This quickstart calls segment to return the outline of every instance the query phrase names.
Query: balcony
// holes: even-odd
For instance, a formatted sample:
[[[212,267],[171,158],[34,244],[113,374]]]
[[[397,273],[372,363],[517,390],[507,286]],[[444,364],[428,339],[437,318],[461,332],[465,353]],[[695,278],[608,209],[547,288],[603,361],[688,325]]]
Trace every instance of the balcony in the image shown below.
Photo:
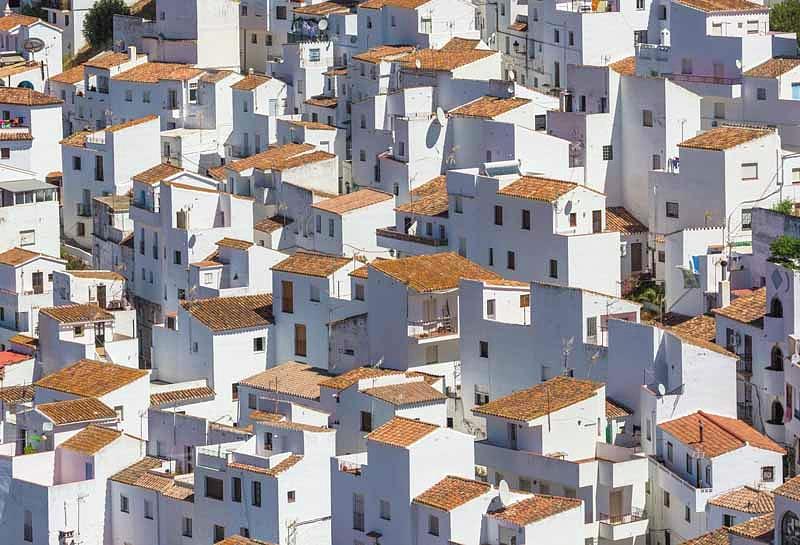
[[[329,41],[328,33],[317,29],[316,32],[287,33],[287,43],[290,44],[304,43],[323,42]]]
[[[747,423],[752,425],[753,421],[753,409],[752,402],[737,402],[737,418]]]
[[[603,539],[614,541],[626,539],[630,539],[647,534],[648,522],[646,513],[642,509],[632,508],[630,513],[618,515],[611,515],[600,513],[598,517],[599,523],[599,537]]]
[[[77,216],[82,217],[91,217],[92,213],[91,204],[89,203],[76,203],[76,212]]]
[[[650,456],[650,463],[654,465],[654,478],[650,478],[653,485],[657,486],[668,492],[679,502],[690,507],[694,512],[698,513],[704,511],[707,502],[714,493],[713,488],[695,486],[699,483],[692,483],[688,481],[682,476],[677,473],[666,466],[662,459],[658,457]]]
[[[384,228],[376,229],[376,234],[379,246],[389,248],[393,248],[404,254],[416,255],[439,252],[448,247],[448,239],[440,239],[404,233],[393,226]]]
[[[441,340],[445,337],[453,336],[457,335],[457,318],[448,316],[431,320],[413,321],[408,321],[408,336],[420,341],[431,340]]]
[[[746,355],[741,355],[737,361],[737,373],[744,375],[751,376],[752,374],[752,354],[744,354]],[[734,350],[728,349],[735,353],[735,348]]]
[[[670,80],[691,83],[695,83],[719,85],[736,85],[741,84],[742,80],[741,77],[732,78],[730,77],[714,76],[704,75],[686,74],[666,73],[662,75]]]

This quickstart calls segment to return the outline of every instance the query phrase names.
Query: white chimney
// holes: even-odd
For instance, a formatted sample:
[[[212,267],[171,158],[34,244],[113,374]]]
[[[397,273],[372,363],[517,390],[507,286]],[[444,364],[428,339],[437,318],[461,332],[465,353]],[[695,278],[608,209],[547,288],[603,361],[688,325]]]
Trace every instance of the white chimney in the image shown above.
[[[251,68],[249,68],[247,73],[248,75],[252,75],[254,74],[254,70],[251,66]]]
[[[137,48],[134,46],[129,46],[128,50],[129,54],[129,60],[134,62],[137,58]]]
[[[730,280],[723,280],[718,283],[718,291],[717,300],[718,308],[722,308],[728,306],[731,301],[730,284]]]

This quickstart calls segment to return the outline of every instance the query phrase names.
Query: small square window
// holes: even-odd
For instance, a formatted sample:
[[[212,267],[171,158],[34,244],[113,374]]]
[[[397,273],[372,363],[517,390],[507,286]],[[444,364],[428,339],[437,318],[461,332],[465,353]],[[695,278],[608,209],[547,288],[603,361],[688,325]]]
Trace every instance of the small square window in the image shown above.
[[[761,468],[762,475],[761,480],[764,482],[774,482],[774,466],[765,466]]]
[[[488,358],[489,356],[489,345],[488,341],[484,341],[482,340],[480,341],[479,342],[479,354],[481,358]]]
[[[670,506],[670,496],[669,492],[665,491],[664,490],[663,499],[663,503],[665,507],[669,508]]]
[[[265,346],[265,337],[255,337],[257,338],[253,338],[253,351],[257,353],[264,352]]]
[[[602,156],[603,160],[608,161],[613,160],[613,149],[611,145],[604,145],[602,148]]]
[[[766,88],[757,88],[757,100],[761,101],[765,101],[767,98],[767,93]]]
[[[287,492],[287,502],[290,503],[294,503],[296,500],[296,491],[292,490],[288,491]]]
[[[665,209],[666,217],[671,218],[679,218],[679,203],[675,202],[665,202]]]
[[[643,119],[643,126],[648,127],[653,127],[653,112],[650,110],[645,110],[647,109],[643,110],[642,109]]]

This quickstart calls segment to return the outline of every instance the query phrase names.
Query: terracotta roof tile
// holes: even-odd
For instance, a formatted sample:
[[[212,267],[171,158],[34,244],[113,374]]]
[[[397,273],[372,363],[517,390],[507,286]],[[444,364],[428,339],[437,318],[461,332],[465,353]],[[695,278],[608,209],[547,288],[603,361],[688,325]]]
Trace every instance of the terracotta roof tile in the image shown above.
[[[423,50],[418,50],[407,55],[398,60],[407,69],[417,69],[417,60],[420,65],[419,70],[440,71],[444,71],[448,72],[495,55],[499,56],[499,52],[492,50],[474,49],[454,50],[456,49],[446,50],[425,49]]]
[[[602,387],[603,383],[561,376],[557,376],[547,381],[494,400],[488,403],[474,408],[473,413],[478,415],[499,417],[522,422],[527,422],[567,407],[595,396]]]
[[[206,386],[204,387],[186,388],[182,389],[158,392],[150,394],[150,405],[156,407],[166,405],[177,405],[205,400],[212,400],[215,396],[215,392],[210,388]]]
[[[129,54],[125,53],[109,51],[105,51],[96,55],[84,63],[84,66],[94,68],[107,69],[122,65],[130,60]]]
[[[116,75],[111,78],[117,81],[123,81],[137,83],[157,83],[163,80],[177,80],[182,81],[192,79],[201,75],[203,71],[186,64],[157,62],[146,62]]]
[[[256,388],[262,390],[286,394],[312,400],[319,399],[320,395],[320,384],[331,376],[325,371],[306,364],[291,361],[277,365],[250,377],[241,380],[239,384]]]
[[[413,499],[413,503],[420,504],[440,510],[449,512],[491,491],[491,486],[487,483],[455,476],[447,476],[431,487]]]
[[[240,250],[247,250],[255,244],[253,242],[244,240],[225,237],[216,242],[217,246],[230,248]]]
[[[369,188],[364,188],[357,191],[341,195],[315,203],[311,207],[335,214],[340,215],[386,201],[393,200],[393,195],[384,192]]]
[[[10,404],[26,403],[33,400],[34,393],[34,389],[33,385],[18,385],[14,386],[9,386],[0,388],[0,401]]]
[[[40,309],[40,314],[43,314],[63,324],[79,324],[91,322],[106,321],[112,321],[114,318],[111,313],[101,308],[96,303],[89,303],[85,304],[73,304],[54,307],[49,307]]]
[[[396,416],[370,433],[366,437],[368,440],[401,448],[407,448],[440,428],[433,424]]]
[[[296,120],[291,120],[287,120],[288,124],[304,128],[310,130],[324,130],[328,131],[337,130],[334,126],[319,122],[312,121]]]
[[[606,398],[606,418],[611,419],[623,418],[631,415],[632,411],[629,409],[610,398]]]
[[[265,218],[255,223],[254,229],[261,232],[270,233],[289,225],[294,221],[286,216],[276,215],[269,218]]]
[[[160,118],[156,115],[152,114],[142,117],[133,119],[112,125],[111,125],[97,132],[103,131],[108,132],[117,132],[136,126],[149,122],[158,120]]]
[[[774,531],[775,515],[772,513],[752,518],[744,522],[728,528],[729,534],[743,537],[753,539],[763,538],[768,536],[771,537]]]
[[[634,76],[636,73],[636,56],[631,56],[610,64],[609,68],[615,72],[619,73],[621,75],[630,76]]]
[[[441,175],[412,190],[409,202],[397,207],[396,211],[412,214],[436,217],[448,217],[449,213],[449,205],[446,181],[446,176]]]
[[[39,62],[21,62],[16,64],[7,65],[0,68],[0,77],[4,77],[22,74],[26,72],[34,71],[39,71],[41,68]]]
[[[692,7],[705,12],[736,11],[766,11],[770,8],[766,6],[744,0],[679,0],[679,3]]]
[[[11,13],[4,16],[0,17],[0,31],[8,31],[17,26],[30,26],[43,20],[36,17],[24,15],[17,13]]]
[[[711,129],[678,144],[679,147],[708,150],[713,151],[723,151],[746,143],[751,141],[774,133],[774,131],[767,129],[750,128],[744,127],[723,126]]]
[[[78,131],[62,139],[58,144],[74,147],[85,147],[87,137],[92,133],[89,131]]]
[[[330,433],[335,432],[335,429],[331,428],[290,421],[283,415],[275,413],[271,413],[263,411],[253,410],[249,415],[251,420],[264,423],[270,427],[298,431],[317,433]]]
[[[606,207],[606,223],[608,231],[615,231],[624,235],[640,233],[647,233],[648,229],[645,225],[635,218],[628,210],[623,207]]]
[[[350,277],[362,279],[367,279],[368,277],[369,265],[364,265],[349,273]]]
[[[113,212],[121,212],[128,211],[130,207],[131,199],[130,193],[123,195],[107,195],[94,197],[93,200],[106,206]]]
[[[580,499],[537,494],[490,513],[491,517],[523,527],[557,514],[579,507],[582,503]]]
[[[716,330],[716,324],[713,318],[701,315],[673,326],[669,327],[663,327],[664,330],[673,334],[686,343],[715,352],[719,354],[733,358],[739,357],[715,342]]]
[[[110,480],[121,483],[131,485],[135,485],[139,478],[151,470],[159,468],[163,465],[163,461],[153,457],[145,457],[133,464],[123,469],[109,478]]]
[[[6,104],[26,106],[42,106],[59,105],[64,102],[58,99],[34,90],[16,87],[0,87],[0,104]]]
[[[477,48],[480,43],[480,39],[473,39],[458,37],[453,37],[446,43],[440,49],[445,51],[464,50],[472,50]]]
[[[33,348],[38,348],[38,339],[27,335],[21,334],[17,334],[8,339],[10,343],[21,345]]]
[[[290,273],[323,278],[328,277],[352,261],[349,258],[305,251],[298,251],[293,255],[273,266],[271,271]]]
[[[42,378],[33,384],[39,388],[45,388],[84,397],[100,397],[125,386],[148,375],[148,371],[92,360],[83,359],[71,365]]]
[[[273,544],[263,541],[255,539],[247,538],[237,534],[233,534],[218,542],[214,545],[273,545]]]
[[[359,4],[359,8],[380,9],[387,6],[403,9],[417,9],[432,0],[368,0]]]
[[[117,482],[150,490],[155,491],[167,497],[184,501],[193,501],[194,491],[193,486],[177,482],[174,476],[165,473],[157,472],[163,465],[163,460],[151,457],[145,457],[110,477],[110,480]]]
[[[799,66],[800,66],[800,57],[772,58],[744,72],[742,76],[760,78],[777,78]]]
[[[91,456],[97,453],[117,439],[122,435],[121,431],[116,430],[92,424],[89,425],[59,445],[60,448],[74,451],[82,454]]]
[[[255,155],[232,162],[217,170],[229,169],[239,173],[252,168],[263,170],[283,170],[334,158],[335,156],[324,151],[314,150],[314,146],[306,143],[298,144],[291,143],[279,146],[275,146]]]
[[[683,542],[683,545],[729,545],[728,529],[723,527],[712,531],[690,540]]]
[[[364,393],[370,396],[388,403],[395,406],[399,406],[437,402],[446,400],[446,396],[441,392],[428,384],[424,381],[420,381],[389,385],[365,389]]]
[[[347,66],[334,66],[323,73],[323,75],[330,76],[345,76],[348,74],[348,70]],[[318,96],[324,96],[323,94]]]
[[[741,296],[734,299],[728,306],[712,310],[714,314],[728,318],[741,323],[753,325],[760,328],[763,327],[763,319],[767,312],[766,292],[766,288],[760,288],[747,295]]]
[[[166,163],[162,163],[137,174],[131,178],[135,181],[152,185],[162,181],[167,178],[175,174],[182,172],[182,168]]]
[[[229,70],[218,70],[211,72],[207,71],[201,76],[200,80],[205,83],[217,83],[234,74],[236,74],[236,72]]]
[[[182,301],[182,306],[189,314],[214,332],[221,332],[247,328],[266,327],[274,323],[272,308],[272,294],[253,295],[211,298],[191,301]]]
[[[269,468],[264,468],[247,464],[235,462],[229,462],[228,467],[262,474],[273,477],[276,477],[294,466],[302,460],[303,456],[301,455],[292,454],[273,467]]]
[[[782,447],[744,422],[739,420],[699,411],[687,416],[659,424],[659,427],[686,445],[702,453],[704,457],[711,458],[730,452],[748,445],[754,447],[781,453],[786,453]],[[702,442],[700,433],[702,423]]]
[[[336,108],[339,100],[335,97],[328,97],[321,95],[311,97],[305,101],[305,104],[316,107],[331,108]]]
[[[578,187],[578,185],[574,183],[561,180],[530,176],[524,176],[497,191],[498,195],[528,199],[549,202],[553,202],[570,191]]]
[[[329,0],[320,3],[297,7],[293,10],[296,14],[321,16],[333,14],[341,14],[348,13],[358,5],[358,0]]]
[[[777,488],[773,490],[773,493],[790,499],[796,501],[800,501],[800,476],[797,476],[790,479]]]
[[[723,493],[708,500],[709,504],[723,508],[751,514],[764,514],[774,512],[774,498],[772,492],[768,490],[761,490],[747,486],[743,486]]]
[[[509,29],[516,32],[526,32],[528,29],[528,24],[527,20],[518,20],[513,23],[509,25]]]
[[[96,279],[102,280],[125,281],[125,277],[121,274],[116,272],[105,270],[71,270],[66,273],[77,278]]]
[[[0,379],[3,375],[3,368],[9,366],[31,360],[35,357],[29,354],[23,354],[12,351],[4,350],[0,352]]]
[[[249,74],[231,86],[232,89],[239,91],[251,91],[264,84],[265,84],[273,78],[263,75]]]
[[[114,409],[101,402],[96,398],[88,397],[40,404],[36,405],[35,409],[43,414],[52,422],[57,425],[68,424],[82,422],[87,422],[116,419],[117,415]]]
[[[0,264],[11,266],[18,266],[34,259],[42,255],[42,254],[17,247],[14,247],[4,252],[0,253]]]
[[[414,50],[414,46],[402,46],[384,45],[371,48],[361,53],[351,56],[355,60],[376,64],[383,61],[391,61],[404,56]],[[362,2],[361,7],[365,6]]]
[[[453,252],[415,256],[396,259],[375,260],[369,266],[421,293],[453,289],[458,287],[461,279],[469,279],[493,282],[499,282],[504,279],[499,275]]]
[[[322,381],[318,385],[337,390],[343,390],[348,388],[363,379],[375,378],[403,374],[403,371],[371,367],[355,367],[339,375],[333,376]]]
[[[451,110],[448,115],[455,117],[470,117],[491,119],[509,112],[515,109],[530,103],[530,99],[515,97],[510,97],[504,98],[489,96],[484,96]]]

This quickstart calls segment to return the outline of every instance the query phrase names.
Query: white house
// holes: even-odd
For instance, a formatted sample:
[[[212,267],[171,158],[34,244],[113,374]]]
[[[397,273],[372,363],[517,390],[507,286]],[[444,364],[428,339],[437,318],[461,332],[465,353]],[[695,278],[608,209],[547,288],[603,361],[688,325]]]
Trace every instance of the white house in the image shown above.
[[[129,214],[131,198],[129,194],[123,195],[110,195],[94,197],[92,209],[93,215],[93,224],[92,267],[98,270],[107,270],[120,272],[124,275],[129,275],[130,271],[126,270],[122,252],[121,244],[124,239],[133,236],[133,223]]]
[[[0,18],[0,50],[3,57],[12,56],[22,57],[26,61],[41,64],[45,79],[58,74],[62,71],[63,54],[62,49],[62,30],[55,25],[36,17],[14,13],[7,11]],[[32,82],[28,81],[18,87],[33,89]],[[39,48],[30,46],[33,42],[44,47]],[[40,86],[39,91],[44,91]]]
[[[58,189],[52,185],[38,180],[17,179],[19,180],[0,181],[0,221],[6,225],[0,246],[0,250],[8,250],[15,247],[52,256],[60,256],[59,230],[58,226],[59,214]]]
[[[32,177],[43,179],[52,172],[61,170],[61,163],[55,151],[62,134],[61,100],[28,88],[20,88],[0,87],[0,115],[2,115],[2,128],[0,128],[0,164],[11,169],[23,173],[23,177]],[[2,177],[8,180],[10,176],[7,171]],[[17,173],[17,180],[22,177]]]
[[[242,158],[262,152],[269,146],[277,142],[277,117],[289,112],[290,98],[287,94],[288,85],[276,78],[254,74],[249,74],[231,86],[233,106],[233,129],[228,142],[226,154],[228,158]]]

